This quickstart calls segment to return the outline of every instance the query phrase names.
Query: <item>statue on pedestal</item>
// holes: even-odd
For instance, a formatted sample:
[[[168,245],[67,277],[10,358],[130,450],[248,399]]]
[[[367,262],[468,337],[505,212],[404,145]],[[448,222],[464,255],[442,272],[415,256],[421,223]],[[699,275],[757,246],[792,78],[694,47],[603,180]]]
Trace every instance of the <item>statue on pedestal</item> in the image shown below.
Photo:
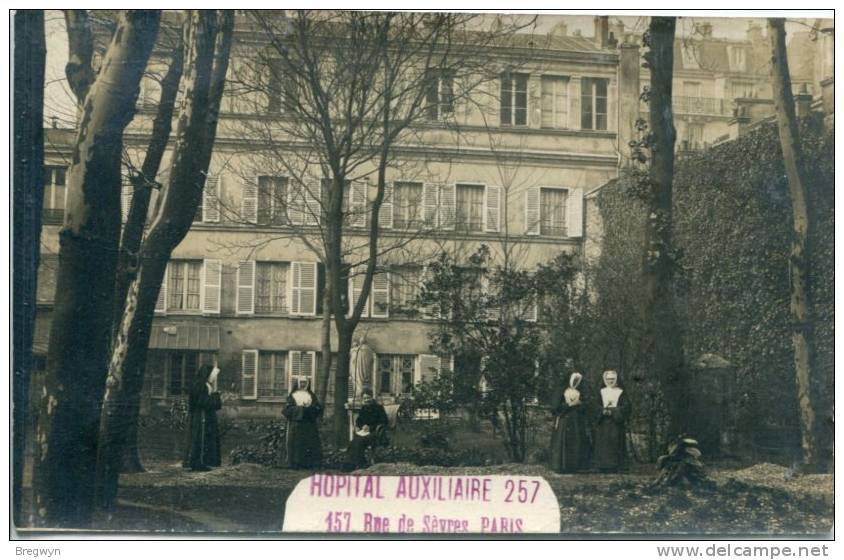
[[[358,401],[362,400],[362,396],[365,389],[373,390],[372,377],[375,357],[375,353],[371,347],[366,343],[366,336],[362,335],[356,341],[350,352],[350,379],[353,389],[354,401]]]

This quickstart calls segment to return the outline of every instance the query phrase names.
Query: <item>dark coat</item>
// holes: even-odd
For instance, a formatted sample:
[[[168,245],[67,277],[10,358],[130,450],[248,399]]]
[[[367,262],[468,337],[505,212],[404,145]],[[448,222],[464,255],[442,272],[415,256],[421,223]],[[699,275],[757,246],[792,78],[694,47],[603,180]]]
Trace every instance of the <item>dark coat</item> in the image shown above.
[[[355,421],[355,427],[359,430],[365,425],[369,427],[370,434],[366,436],[361,436],[355,433],[348,449],[349,461],[354,468],[363,468],[367,467],[369,462],[366,456],[366,450],[370,447],[380,442],[376,441],[379,436],[385,439],[386,437],[385,431],[388,425],[388,418],[384,406],[376,401],[363,405]]]
[[[195,469],[199,468],[221,466],[220,441],[217,418],[217,412],[222,406],[219,392],[209,393],[206,383],[202,382],[194,385],[189,394],[188,407],[187,442],[183,466]]]
[[[551,439],[550,468],[558,473],[575,472],[588,468],[591,443],[588,427],[588,415],[586,405],[581,403],[573,406],[568,405],[563,397],[560,402],[552,411],[555,416],[555,424]]]
[[[608,415],[603,414],[603,407],[598,413],[595,431],[595,442],[593,458],[595,468],[604,471],[614,471],[625,468],[627,464],[626,441],[626,424],[630,416],[631,410],[630,402],[626,392],[622,392],[616,407],[607,409]]]
[[[306,407],[298,406],[292,396],[288,397],[284,411],[287,421],[286,447],[288,468],[305,469],[316,468],[320,466],[322,459],[321,443],[318,426],[318,420],[322,411],[322,407],[315,395],[311,392],[312,404]]]

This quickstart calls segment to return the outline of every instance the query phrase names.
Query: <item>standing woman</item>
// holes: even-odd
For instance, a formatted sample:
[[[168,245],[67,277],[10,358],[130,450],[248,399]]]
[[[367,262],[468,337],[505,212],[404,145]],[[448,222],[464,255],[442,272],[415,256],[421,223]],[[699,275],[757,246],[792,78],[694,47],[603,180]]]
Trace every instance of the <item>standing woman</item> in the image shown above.
[[[550,468],[559,473],[567,473],[579,471],[587,468],[590,448],[587,413],[578,388],[583,378],[582,374],[575,372],[570,375],[569,385],[564,392],[562,398],[553,411],[555,417],[555,426],[552,434]]]
[[[604,388],[600,391],[602,408],[597,420],[595,435],[594,466],[600,471],[614,472],[626,467],[627,462],[625,441],[626,431],[626,423],[630,415],[630,401],[618,384],[618,373],[613,370],[608,370],[603,373]]]
[[[215,357],[213,366],[204,365],[199,368],[194,382],[190,389],[188,405],[188,441],[183,465],[194,471],[206,471],[221,464],[220,444],[217,417],[217,412],[222,406],[220,395],[217,389],[217,378],[220,371]]]
[[[322,406],[308,384],[306,388],[294,391],[288,398],[284,411],[284,415],[287,419],[286,449],[288,467],[295,469],[306,469],[319,467],[322,459],[321,442],[317,423],[322,411]]]

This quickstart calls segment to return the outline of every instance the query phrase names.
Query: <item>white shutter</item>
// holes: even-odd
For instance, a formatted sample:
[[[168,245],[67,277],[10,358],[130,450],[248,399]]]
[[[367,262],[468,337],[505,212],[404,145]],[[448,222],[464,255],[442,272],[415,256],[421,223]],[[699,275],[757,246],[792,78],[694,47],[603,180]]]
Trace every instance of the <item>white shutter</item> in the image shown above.
[[[583,188],[573,188],[568,190],[567,197],[567,217],[566,215],[568,237],[582,237],[583,233]]]
[[[302,365],[303,375],[306,375],[311,386],[313,389],[315,386],[316,358],[316,351],[309,351],[302,353]]]
[[[220,314],[221,308],[221,273],[222,265],[220,260],[216,259],[204,259],[203,264],[202,279],[203,277],[201,296],[202,301],[201,306],[202,312],[206,314]]]
[[[434,183],[423,183],[423,197],[422,195],[423,211],[422,216],[426,228],[433,229],[437,227],[437,213],[439,186]]]
[[[378,217],[379,223],[379,227],[389,229],[393,228],[393,195],[394,187],[392,182],[386,182],[385,185],[384,194]]]
[[[251,260],[239,261],[237,273],[236,310],[237,315],[250,315],[254,313],[255,275],[255,261]]]
[[[249,349],[242,351],[242,367],[241,371],[242,393],[242,398],[252,400],[257,399],[257,394],[258,350]]]
[[[213,175],[207,175],[203,191],[202,202],[203,212],[202,214],[204,222],[220,222],[219,191],[220,177]]]
[[[123,223],[128,222],[128,218],[134,191],[133,185],[126,178],[121,186],[121,213]]]
[[[390,275],[386,272],[381,273],[376,273],[373,277],[372,287],[371,291],[372,295],[371,300],[371,316],[374,318],[385,318],[389,316],[390,294]]]
[[[498,186],[487,185],[485,189],[485,231],[490,232],[499,232],[501,229],[501,200],[502,188]]]
[[[302,225],[305,219],[304,212],[304,197],[302,184],[298,181],[292,181],[288,183],[287,196],[287,217],[290,224],[295,225]]]
[[[441,360],[439,356],[428,354],[422,354],[417,357],[416,379],[414,383],[429,382],[436,378],[440,372]]]
[[[290,290],[290,304],[291,314],[296,315],[314,315],[316,311],[316,293],[317,271],[317,263],[313,262],[292,262],[290,268],[291,287]]]
[[[306,351],[292,350],[288,352],[289,360],[288,392],[292,392],[299,388],[300,381],[303,389],[307,382],[310,382],[312,387],[314,386],[314,378],[316,369],[316,353],[313,351]]]
[[[304,194],[304,208],[305,212],[304,221],[304,225],[316,225],[320,223],[321,207],[321,181],[317,180],[311,180],[306,183],[306,188]]]
[[[245,180],[242,185],[241,217],[244,222],[253,224],[257,224],[258,204],[258,184],[257,179],[253,180]]]
[[[349,296],[349,305],[348,316],[351,316],[363,290],[364,276],[359,270],[351,270],[349,280],[348,278]],[[370,299],[364,304],[361,317],[369,317]]]
[[[540,187],[530,187],[526,190],[525,209],[525,229],[527,235],[540,235]]]
[[[453,182],[449,184],[444,184],[440,186],[439,225],[441,229],[451,230],[455,230],[456,210],[456,186]]]
[[[423,305],[421,310],[422,318],[430,319],[437,318],[436,307],[435,302],[427,305]],[[432,274],[429,267],[426,264],[423,268],[420,284],[420,295],[423,286],[429,283],[432,279]]]
[[[367,183],[360,181],[353,181],[349,189],[349,210],[350,218],[349,222],[352,227],[367,227]]]
[[[169,267],[169,262],[165,269],[165,271],[159,291],[155,307],[154,312],[158,314],[166,314],[167,291],[167,287]]]

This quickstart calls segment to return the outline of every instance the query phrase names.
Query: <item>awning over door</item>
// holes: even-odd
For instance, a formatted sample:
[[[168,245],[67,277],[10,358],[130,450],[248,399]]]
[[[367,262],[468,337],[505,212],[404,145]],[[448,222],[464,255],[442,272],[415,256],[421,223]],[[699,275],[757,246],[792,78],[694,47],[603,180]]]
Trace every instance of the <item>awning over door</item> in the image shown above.
[[[220,344],[220,330],[218,326],[214,326],[191,324],[181,324],[177,325],[153,325],[149,345],[149,349],[177,349],[214,351],[219,350]]]

